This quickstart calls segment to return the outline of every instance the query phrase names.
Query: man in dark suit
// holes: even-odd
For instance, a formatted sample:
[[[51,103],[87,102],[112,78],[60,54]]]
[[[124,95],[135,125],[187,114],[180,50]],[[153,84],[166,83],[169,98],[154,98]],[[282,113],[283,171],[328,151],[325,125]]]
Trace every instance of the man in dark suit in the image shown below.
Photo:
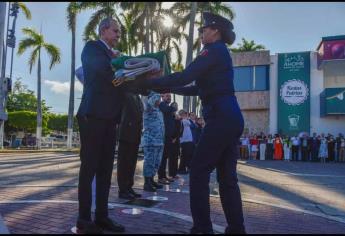
[[[119,198],[127,199],[131,200],[137,198],[142,196],[136,192],[132,189],[134,182],[134,177],[137,161],[138,153],[143,125],[143,106],[142,102],[140,98],[137,94],[126,93],[125,106],[124,104],[119,130],[119,144],[117,166],[117,178],[119,189]]]
[[[170,182],[173,182],[173,179],[168,178],[166,172],[166,167],[168,159],[170,164],[173,152],[173,137],[175,129],[175,121],[174,112],[178,111],[177,110],[177,107],[170,105],[171,101],[171,94],[169,93],[165,93],[163,94],[162,95],[162,101],[159,106],[160,109],[163,114],[164,118],[165,135],[164,146],[163,156],[160,165],[158,172],[158,182],[162,184],[170,184]]]
[[[110,64],[111,60],[114,55],[111,49],[115,47],[120,37],[120,28],[117,22],[110,18],[100,21],[99,30],[100,40],[94,41],[88,41],[83,49],[81,58],[84,76],[84,88],[81,103],[77,115],[80,132],[81,144],[80,157],[81,163],[79,175],[78,195],[79,205],[79,216],[77,222],[78,233],[101,233],[105,230],[109,230],[115,232],[122,232],[126,229],[121,225],[114,222],[108,217],[108,199],[111,181],[115,151],[116,124],[119,123],[125,95],[124,90],[121,86],[115,88],[112,83],[114,73]],[[92,180],[96,174],[96,202],[95,221],[93,222],[91,218],[92,187]]]

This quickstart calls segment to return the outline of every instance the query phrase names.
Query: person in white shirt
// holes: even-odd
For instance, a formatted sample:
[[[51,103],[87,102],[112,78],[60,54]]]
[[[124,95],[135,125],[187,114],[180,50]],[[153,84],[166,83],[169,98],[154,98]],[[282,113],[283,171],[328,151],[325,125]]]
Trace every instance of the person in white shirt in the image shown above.
[[[180,110],[179,113],[182,119],[183,131],[182,137],[180,138],[181,152],[181,157],[179,165],[178,172],[180,174],[188,174],[188,170],[190,166],[190,162],[192,158],[194,152],[195,146],[193,139],[191,128],[191,122],[188,118],[188,114],[185,110]]]

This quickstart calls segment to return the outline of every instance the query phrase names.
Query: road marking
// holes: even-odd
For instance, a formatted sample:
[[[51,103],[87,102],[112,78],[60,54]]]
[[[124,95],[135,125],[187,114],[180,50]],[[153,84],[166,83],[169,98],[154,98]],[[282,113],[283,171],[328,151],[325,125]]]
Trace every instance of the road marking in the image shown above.
[[[318,177],[328,177],[341,178],[345,178],[345,175],[335,175],[319,174],[307,174],[299,173],[289,172],[281,170],[274,169],[270,168],[266,168],[264,169],[273,171],[277,172],[280,172],[280,174],[285,175],[303,176]]]

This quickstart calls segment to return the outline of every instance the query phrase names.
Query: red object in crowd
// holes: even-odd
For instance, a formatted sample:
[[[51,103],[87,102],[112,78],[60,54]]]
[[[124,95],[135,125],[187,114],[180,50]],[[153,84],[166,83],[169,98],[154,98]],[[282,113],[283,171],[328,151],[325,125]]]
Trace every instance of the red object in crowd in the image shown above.
[[[256,139],[250,139],[250,144],[253,145],[259,145],[259,140],[255,138]]]

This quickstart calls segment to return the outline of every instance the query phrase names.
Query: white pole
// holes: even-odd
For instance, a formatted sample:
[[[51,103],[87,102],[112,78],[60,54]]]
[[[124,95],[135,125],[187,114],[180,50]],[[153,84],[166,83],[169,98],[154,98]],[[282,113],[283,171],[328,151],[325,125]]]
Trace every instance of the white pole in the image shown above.
[[[3,87],[4,81],[4,73],[1,72],[5,70],[5,68],[3,68],[3,53],[4,53],[6,49],[5,39],[5,32],[6,12],[6,2],[0,2],[0,62],[1,68],[0,73],[1,71],[0,80],[0,149],[3,149],[4,131],[4,121],[7,120],[7,116],[5,112],[4,101],[5,96],[5,92]]]

